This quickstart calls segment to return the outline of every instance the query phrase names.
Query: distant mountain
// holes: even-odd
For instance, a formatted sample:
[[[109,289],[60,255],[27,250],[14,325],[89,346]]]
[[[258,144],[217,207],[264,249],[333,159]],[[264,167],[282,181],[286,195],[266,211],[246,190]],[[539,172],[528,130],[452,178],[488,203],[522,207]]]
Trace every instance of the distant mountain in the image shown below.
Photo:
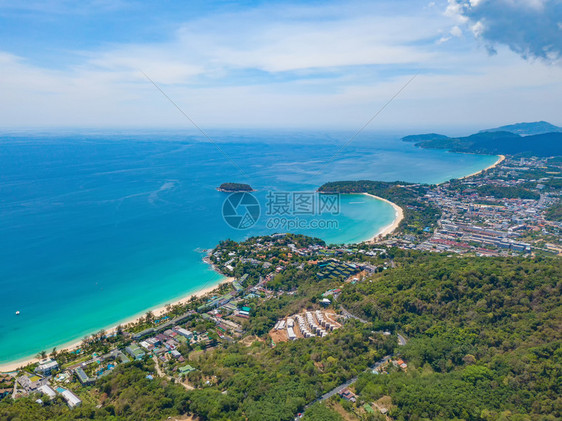
[[[523,136],[543,134],[557,132],[562,132],[562,127],[559,127],[545,121],[538,121],[540,122],[519,123],[503,126],[496,128],[488,129],[480,131],[480,133],[487,132],[498,132],[502,131],[514,133]]]
[[[465,137],[455,138],[441,138],[423,141],[415,144],[423,148],[440,149],[445,149],[455,152],[493,154],[528,155],[541,156],[557,156],[562,155],[562,132],[556,132],[525,136],[505,131],[494,131],[490,132],[482,132]]]
[[[430,134],[411,135],[403,137],[402,140],[406,142],[420,142],[436,140],[440,140],[449,139],[449,137],[444,135],[433,133],[428,133]]]

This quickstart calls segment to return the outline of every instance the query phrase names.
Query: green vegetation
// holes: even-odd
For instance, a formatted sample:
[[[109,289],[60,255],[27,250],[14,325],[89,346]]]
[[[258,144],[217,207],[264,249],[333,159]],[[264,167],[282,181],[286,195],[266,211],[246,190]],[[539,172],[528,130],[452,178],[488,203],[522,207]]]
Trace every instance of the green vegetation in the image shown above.
[[[98,409],[97,403],[84,401],[83,406],[70,410],[60,396],[52,401],[44,400],[45,404],[41,406],[35,403],[37,396],[13,400],[9,398],[0,401],[0,420],[12,421],[21,420],[32,420],[36,421],[49,420],[76,420],[85,419],[108,420],[161,420],[174,415],[185,413],[188,408],[188,395],[183,387],[178,385],[161,380],[156,377],[151,381],[145,377],[154,370],[154,364],[150,361],[145,362],[137,361],[116,368],[114,373],[100,381],[93,396],[104,404]],[[78,395],[83,397],[86,391],[84,391]]]
[[[391,201],[401,207],[404,212],[404,218],[398,227],[398,231],[411,235],[422,236],[428,233],[427,226],[430,230],[435,227],[442,212],[437,207],[426,201],[423,197],[428,190],[428,186],[421,185],[402,182],[391,182],[369,181],[361,180],[363,181],[343,181],[326,183],[319,188],[319,192],[330,193],[367,193],[375,195]]]
[[[559,259],[449,258],[445,256],[414,253],[399,268],[377,275],[373,281],[350,286],[343,291],[340,301],[348,310],[373,321],[387,324],[406,333],[411,339],[401,352],[409,364],[408,373],[398,372],[387,375],[363,375],[357,385],[357,390],[367,402],[389,394],[397,407],[390,414],[397,419],[463,419],[467,420],[526,419],[557,419],[562,416],[562,401],[561,397],[562,360],[561,263]]]
[[[303,420],[308,421],[342,421],[343,419],[339,414],[331,410],[324,405],[320,403],[316,403],[309,408],[304,415]]]
[[[438,140],[445,140],[449,139],[449,137],[444,135],[433,133],[427,133],[429,134],[412,135],[406,136],[402,138],[403,141],[408,142],[412,142],[416,143],[420,142]]]
[[[487,185],[477,186],[476,190],[480,196],[489,196],[501,199],[507,198],[508,199],[529,199],[538,200],[541,195],[526,188],[520,187],[503,186]]]
[[[241,243],[223,241],[210,255],[219,262],[237,259],[236,272],[246,265],[254,266],[256,281],[267,272],[268,281],[260,283],[263,292],[240,296],[236,306],[251,306],[251,318],[237,321],[243,326],[240,335],[224,331],[228,339],[216,336],[217,324],[192,310],[183,326],[214,340],[187,344],[184,340],[178,349],[185,359],[181,364],[171,359],[159,362],[158,370],[150,354],[144,360],[118,364],[114,370],[91,386],[83,387],[76,380],[66,385],[82,399],[83,406],[70,410],[60,396],[51,401],[43,397],[43,407],[35,402],[39,395],[0,401],[0,420],[161,420],[178,415],[190,415],[202,420],[291,420],[318,397],[357,376],[358,380],[351,388],[358,400],[354,403],[335,396],[307,407],[303,420],[384,420],[377,408],[387,408],[390,420],[553,420],[562,418],[562,261],[557,258],[484,258],[462,257],[362,244],[348,248],[319,246],[319,240],[302,236],[253,237]],[[347,319],[342,327],[325,336],[286,342],[268,334],[279,319],[306,309],[317,310],[324,291],[341,288],[340,297],[330,296],[335,311],[344,309],[365,320]],[[368,262],[374,273],[354,283],[343,283],[340,277],[318,278],[318,266],[309,262],[327,254],[332,262]],[[56,357],[65,363],[130,342],[127,329],[107,339],[101,332],[85,340],[83,354],[58,353]],[[379,375],[372,374],[369,368],[383,357],[394,355],[406,361],[407,366],[389,364]],[[397,332],[409,338],[405,346],[397,346],[397,336],[382,331]],[[182,310],[198,308],[206,299],[195,299]],[[188,364],[196,369],[180,377],[178,369]],[[262,272],[264,261],[280,263]],[[157,323],[148,314],[141,326]],[[223,285],[220,293],[233,289],[231,285]]]
[[[306,403],[311,401],[321,394],[337,386],[342,382],[358,374],[394,348],[395,338],[386,338],[381,335],[373,335],[369,326],[351,325],[322,339],[318,338],[281,343],[272,348],[266,343],[258,341],[247,347],[239,343],[202,355],[196,364],[201,370],[189,375],[190,383],[197,385],[203,384],[208,378],[213,378],[213,386],[206,389],[198,389],[190,393],[191,408],[205,419],[221,419],[266,421],[292,420],[297,413],[301,411]]]
[[[218,190],[220,191],[227,192],[250,192],[254,191],[250,185],[249,184],[239,183],[234,183],[231,182],[227,183],[223,183],[219,186]]]
[[[558,202],[550,207],[551,208],[548,208],[545,214],[545,218],[549,220],[558,222],[562,222],[562,202]]]
[[[445,149],[455,152],[489,154],[530,155],[544,157],[562,155],[562,133],[558,132],[540,134],[528,136],[523,136],[507,131],[490,131],[474,134],[466,137],[456,138],[447,138],[439,137],[426,140],[421,140],[416,144],[422,148],[441,149]]]
[[[523,136],[528,135],[533,135],[556,132],[562,132],[562,128],[554,125],[545,121],[537,121],[539,122],[523,123],[519,123],[507,125],[496,128],[484,130],[481,132],[490,132],[505,131],[515,133]]]

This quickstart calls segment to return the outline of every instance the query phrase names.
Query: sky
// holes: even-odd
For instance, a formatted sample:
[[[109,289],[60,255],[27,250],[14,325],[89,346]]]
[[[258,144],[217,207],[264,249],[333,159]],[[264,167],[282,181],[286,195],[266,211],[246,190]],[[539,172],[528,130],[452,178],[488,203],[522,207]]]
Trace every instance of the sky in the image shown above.
[[[148,1],[134,0],[27,0],[23,2],[0,0],[0,128],[184,128],[192,125],[175,105],[202,128],[271,128],[358,129],[388,103],[371,123],[369,129],[392,129],[487,128],[515,122],[545,120],[562,126],[562,0],[453,0],[431,1],[394,0],[366,1],[289,1],[177,0]]]

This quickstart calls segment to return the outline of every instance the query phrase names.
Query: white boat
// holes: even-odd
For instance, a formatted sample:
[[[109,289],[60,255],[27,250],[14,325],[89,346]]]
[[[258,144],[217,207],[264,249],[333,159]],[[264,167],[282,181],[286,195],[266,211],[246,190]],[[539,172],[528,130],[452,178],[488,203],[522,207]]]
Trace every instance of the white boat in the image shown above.
[[[15,315],[16,313],[16,315],[20,315],[20,311],[18,311],[20,310],[16,311]]]

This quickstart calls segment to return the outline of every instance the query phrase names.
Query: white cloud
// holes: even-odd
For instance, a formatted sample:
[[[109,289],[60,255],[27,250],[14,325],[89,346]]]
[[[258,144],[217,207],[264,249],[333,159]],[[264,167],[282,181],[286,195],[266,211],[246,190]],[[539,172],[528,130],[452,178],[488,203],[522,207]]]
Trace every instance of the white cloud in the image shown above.
[[[468,18],[464,14],[464,6],[457,0],[448,0],[448,5],[444,13],[446,17],[447,16],[453,18],[460,23],[464,23],[468,22]]]
[[[485,40],[490,51],[494,51],[496,45],[501,44],[506,45],[524,58],[530,57],[544,59],[551,62],[555,62],[562,57],[562,40],[559,23],[562,18],[562,2],[557,0],[450,0],[444,14],[459,20],[464,18],[464,23],[470,26],[475,36]]]
[[[480,37],[484,33],[485,27],[481,20],[472,25],[471,28],[471,29],[475,37]]]
[[[538,63],[525,63],[504,49],[494,58],[472,48],[457,17],[455,26],[437,10],[417,16],[415,9],[400,13],[368,7],[341,14],[341,9],[292,7],[278,12],[270,8],[260,8],[241,13],[208,17],[185,23],[165,40],[157,43],[116,44],[78,52],[80,64],[52,71],[12,54],[0,53],[0,125],[5,126],[49,125],[62,126],[190,126],[185,120],[138,71],[143,70],[153,79],[201,126],[300,126],[319,127],[360,125],[418,69],[422,72],[407,89],[377,120],[377,126],[455,123],[471,120],[490,122],[493,117],[513,112],[514,120],[526,112],[542,113],[542,119],[553,119],[562,88],[552,81],[562,80],[561,71]],[[521,106],[518,112],[514,105],[524,103],[537,107]]]
[[[462,30],[459,26],[455,26],[450,30],[450,34],[455,37],[461,37],[463,33]]]

